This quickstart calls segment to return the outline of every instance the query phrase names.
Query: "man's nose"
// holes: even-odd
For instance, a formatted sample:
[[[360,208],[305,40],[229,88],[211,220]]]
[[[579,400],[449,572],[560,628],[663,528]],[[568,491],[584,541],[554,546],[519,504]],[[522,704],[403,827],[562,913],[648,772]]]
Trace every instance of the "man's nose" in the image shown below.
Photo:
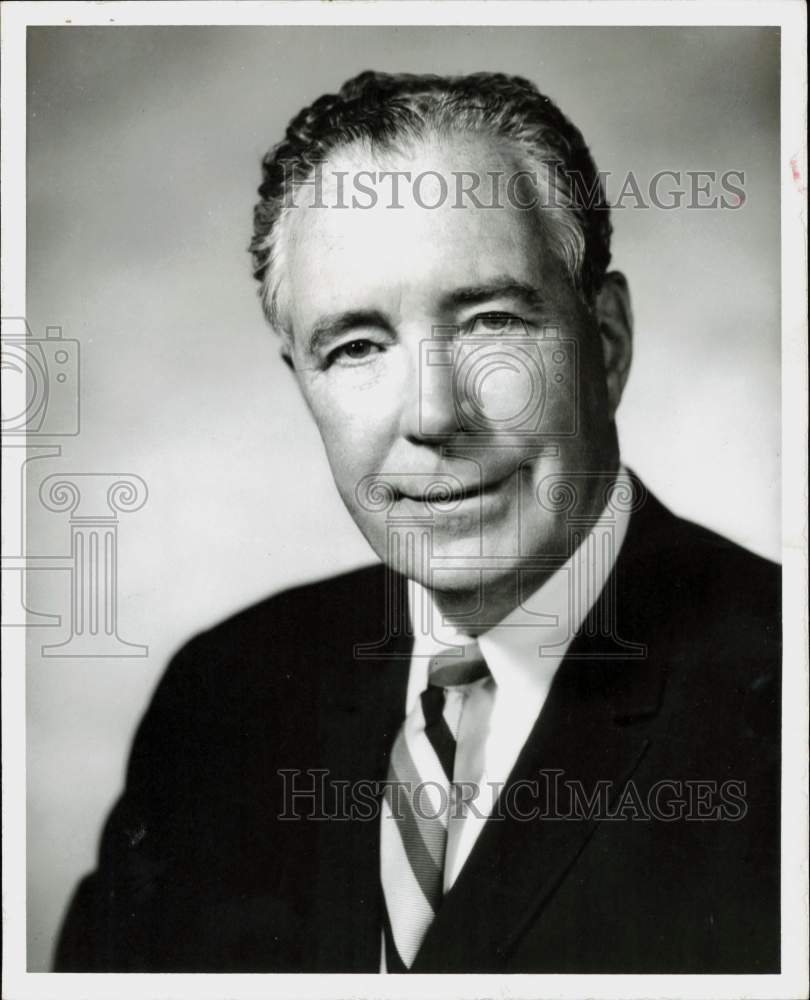
[[[435,340],[420,343],[419,357],[413,359],[408,389],[408,399],[403,411],[403,434],[410,439],[427,444],[444,441],[458,433],[461,428],[455,391],[454,368],[454,347],[451,341]]]

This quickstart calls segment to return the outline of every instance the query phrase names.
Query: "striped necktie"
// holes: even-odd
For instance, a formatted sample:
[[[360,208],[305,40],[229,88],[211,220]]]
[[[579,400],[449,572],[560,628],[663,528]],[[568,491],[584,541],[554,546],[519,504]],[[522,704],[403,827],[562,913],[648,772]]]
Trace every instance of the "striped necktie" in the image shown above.
[[[404,972],[411,966],[427,930],[434,918],[442,899],[448,819],[453,800],[453,778],[456,744],[464,702],[465,686],[490,675],[477,640],[464,647],[463,656],[436,656],[430,660],[427,687],[407,717],[395,740],[391,756],[384,799],[381,839],[381,878],[385,902],[386,965],[389,972]]]

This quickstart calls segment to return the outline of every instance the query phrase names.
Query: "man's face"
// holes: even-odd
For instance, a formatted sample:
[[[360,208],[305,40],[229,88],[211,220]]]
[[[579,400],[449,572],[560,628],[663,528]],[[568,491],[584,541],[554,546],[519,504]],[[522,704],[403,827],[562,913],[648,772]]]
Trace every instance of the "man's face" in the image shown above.
[[[281,293],[288,327],[292,332],[291,362],[321,434],[338,490],[358,526],[384,562],[438,590],[468,590],[478,585],[483,564],[489,577],[512,573],[525,557],[569,555],[569,516],[596,517],[604,502],[604,474],[616,470],[617,454],[599,329],[548,246],[542,214],[505,203],[500,208],[457,207],[452,171],[513,172],[515,167],[488,140],[467,137],[376,158],[355,152],[334,156],[326,170],[324,206],[292,209]],[[435,209],[422,207],[441,201],[438,181],[423,184],[415,201],[411,184],[400,183],[399,209],[391,207],[390,187],[382,185],[374,208],[337,207],[331,172],[361,170],[437,171],[448,179],[450,195]],[[549,487],[562,476],[578,491],[574,511],[552,501],[561,495]]]

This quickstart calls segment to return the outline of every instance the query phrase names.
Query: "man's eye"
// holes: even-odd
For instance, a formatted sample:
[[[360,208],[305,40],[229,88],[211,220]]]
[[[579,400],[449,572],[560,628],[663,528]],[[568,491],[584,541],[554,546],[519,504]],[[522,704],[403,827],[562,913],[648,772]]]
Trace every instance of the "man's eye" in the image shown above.
[[[330,362],[349,364],[366,361],[381,350],[380,346],[366,339],[357,339],[341,345],[332,352],[329,357]]]
[[[493,312],[477,315],[473,322],[472,333],[477,334],[507,333],[514,334],[523,334],[527,333],[524,321],[515,315],[508,313]]]

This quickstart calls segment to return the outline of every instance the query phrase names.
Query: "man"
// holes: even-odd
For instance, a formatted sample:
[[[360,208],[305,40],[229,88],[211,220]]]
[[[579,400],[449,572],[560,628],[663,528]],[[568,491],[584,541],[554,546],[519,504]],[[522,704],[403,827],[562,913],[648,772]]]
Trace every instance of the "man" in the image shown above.
[[[114,971],[535,972],[776,972],[779,967],[779,581],[777,567],[666,511],[620,462],[615,420],[631,361],[631,315],[626,281],[609,267],[610,221],[595,166],[580,133],[526,80],[492,73],[456,78],[364,73],[300,113],[265,160],[252,249],[265,310],[319,429],[339,493],[384,564],[278,595],[195,638],[175,656],[136,735],[124,792],[106,824],[97,872],[80,883],[57,949],[57,969]]]

